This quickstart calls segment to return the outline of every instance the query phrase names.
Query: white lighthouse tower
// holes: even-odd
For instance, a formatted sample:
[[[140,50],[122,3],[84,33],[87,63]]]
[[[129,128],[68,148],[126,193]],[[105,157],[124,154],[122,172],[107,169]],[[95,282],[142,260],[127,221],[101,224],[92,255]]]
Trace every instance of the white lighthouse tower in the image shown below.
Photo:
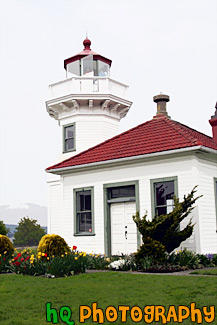
[[[125,117],[132,103],[127,98],[127,90],[128,86],[110,78],[110,70],[112,61],[92,51],[90,47],[92,42],[87,38],[83,42],[84,47],[83,51],[69,58],[64,61],[64,67],[66,71],[66,79],[50,85],[50,98],[46,103],[47,110],[50,116],[57,120],[61,128],[62,147],[61,149],[60,160],[66,159],[83,151],[118,134],[119,130],[119,122],[121,118]]]

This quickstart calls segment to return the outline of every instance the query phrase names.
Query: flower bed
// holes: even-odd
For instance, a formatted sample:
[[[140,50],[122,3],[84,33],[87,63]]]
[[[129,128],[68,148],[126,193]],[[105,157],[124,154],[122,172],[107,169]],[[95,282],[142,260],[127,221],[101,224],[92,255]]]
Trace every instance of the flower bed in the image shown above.
[[[183,251],[175,252],[169,255],[165,264],[160,264],[153,263],[151,257],[149,256],[144,257],[142,264],[138,265],[135,262],[135,255],[133,254],[122,256],[114,256],[110,258],[100,254],[87,254],[84,252],[79,252],[76,246],[73,246],[68,254],[68,251],[59,256],[51,255],[50,256],[46,253],[32,251],[28,248],[21,251],[16,251],[12,254],[8,254],[6,250],[0,256],[0,273],[12,273],[27,275],[53,277],[59,277],[70,276],[75,274],[84,273],[87,269],[123,271],[133,271],[152,272],[163,273],[183,271],[183,270],[217,266],[217,255],[215,254],[199,255],[185,249]]]

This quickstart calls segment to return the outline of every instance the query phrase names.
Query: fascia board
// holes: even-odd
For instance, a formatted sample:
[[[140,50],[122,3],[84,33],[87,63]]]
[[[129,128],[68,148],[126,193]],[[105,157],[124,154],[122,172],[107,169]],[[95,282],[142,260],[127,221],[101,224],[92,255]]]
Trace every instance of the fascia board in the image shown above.
[[[111,166],[115,164],[115,165],[123,163],[129,163],[136,162],[140,160],[144,160],[150,158],[154,158],[168,156],[176,154],[193,152],[201,150],[202,151],[208,152],[213,154],[213,153],[217,155],[217,150],[212,149],[202,146],[192,146],[194,147],[190,147],[177,149],[165,151],[152,153],[143,155],[128,157],[122,158],[103,161],[86,164],[79,165],[60,168],[53,169],[49,170],[46,170],[46,172],[56,174],[67,174],[65,173],[76,171],[83,170],[86,168],[92,168],[105,167],[109,164]]]

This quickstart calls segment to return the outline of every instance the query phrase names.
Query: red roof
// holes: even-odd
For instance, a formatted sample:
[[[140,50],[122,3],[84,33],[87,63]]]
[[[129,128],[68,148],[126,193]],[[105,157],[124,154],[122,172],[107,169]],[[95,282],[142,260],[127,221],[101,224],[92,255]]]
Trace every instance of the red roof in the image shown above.
[[[106,63],[111,66],[112,61],[109,59],[108,59],[101,55],[94,52],[90,49],[91,41],[87,38],[86,38],[83,43],[84,47],[83,51],[82,51],[75,55],[69,58],[64,60],[64,67],[66,70],[66,66],[70,63],[81,59],[86,56],[91,55],[93,55],[93,59],[98,60],[100,60]]]
[[[217,150],[217,143],[214,142],[212,138],[180,123],[169,119],[166,117],[162,116],[159,118],[154,118],[151,120],[137,126],[108,140],[59,163],[47,168],[47,171],[67,167],[111,160],[128,157],[132,157],[142,155],[171,150],[197,146],[202,146]]]

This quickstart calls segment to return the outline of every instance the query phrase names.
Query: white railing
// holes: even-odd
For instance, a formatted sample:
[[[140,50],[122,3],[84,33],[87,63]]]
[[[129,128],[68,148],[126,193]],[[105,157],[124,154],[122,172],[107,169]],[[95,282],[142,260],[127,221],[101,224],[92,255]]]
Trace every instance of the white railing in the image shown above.
[[[77,94],[75,95],[84,94],[111,94],[122,98],[127,99],[127,90],[128,86],[124,84],[107,77],[72,77],[72,78],[64,80],[49,86],[51,98],[61,97],[72,94]]]

